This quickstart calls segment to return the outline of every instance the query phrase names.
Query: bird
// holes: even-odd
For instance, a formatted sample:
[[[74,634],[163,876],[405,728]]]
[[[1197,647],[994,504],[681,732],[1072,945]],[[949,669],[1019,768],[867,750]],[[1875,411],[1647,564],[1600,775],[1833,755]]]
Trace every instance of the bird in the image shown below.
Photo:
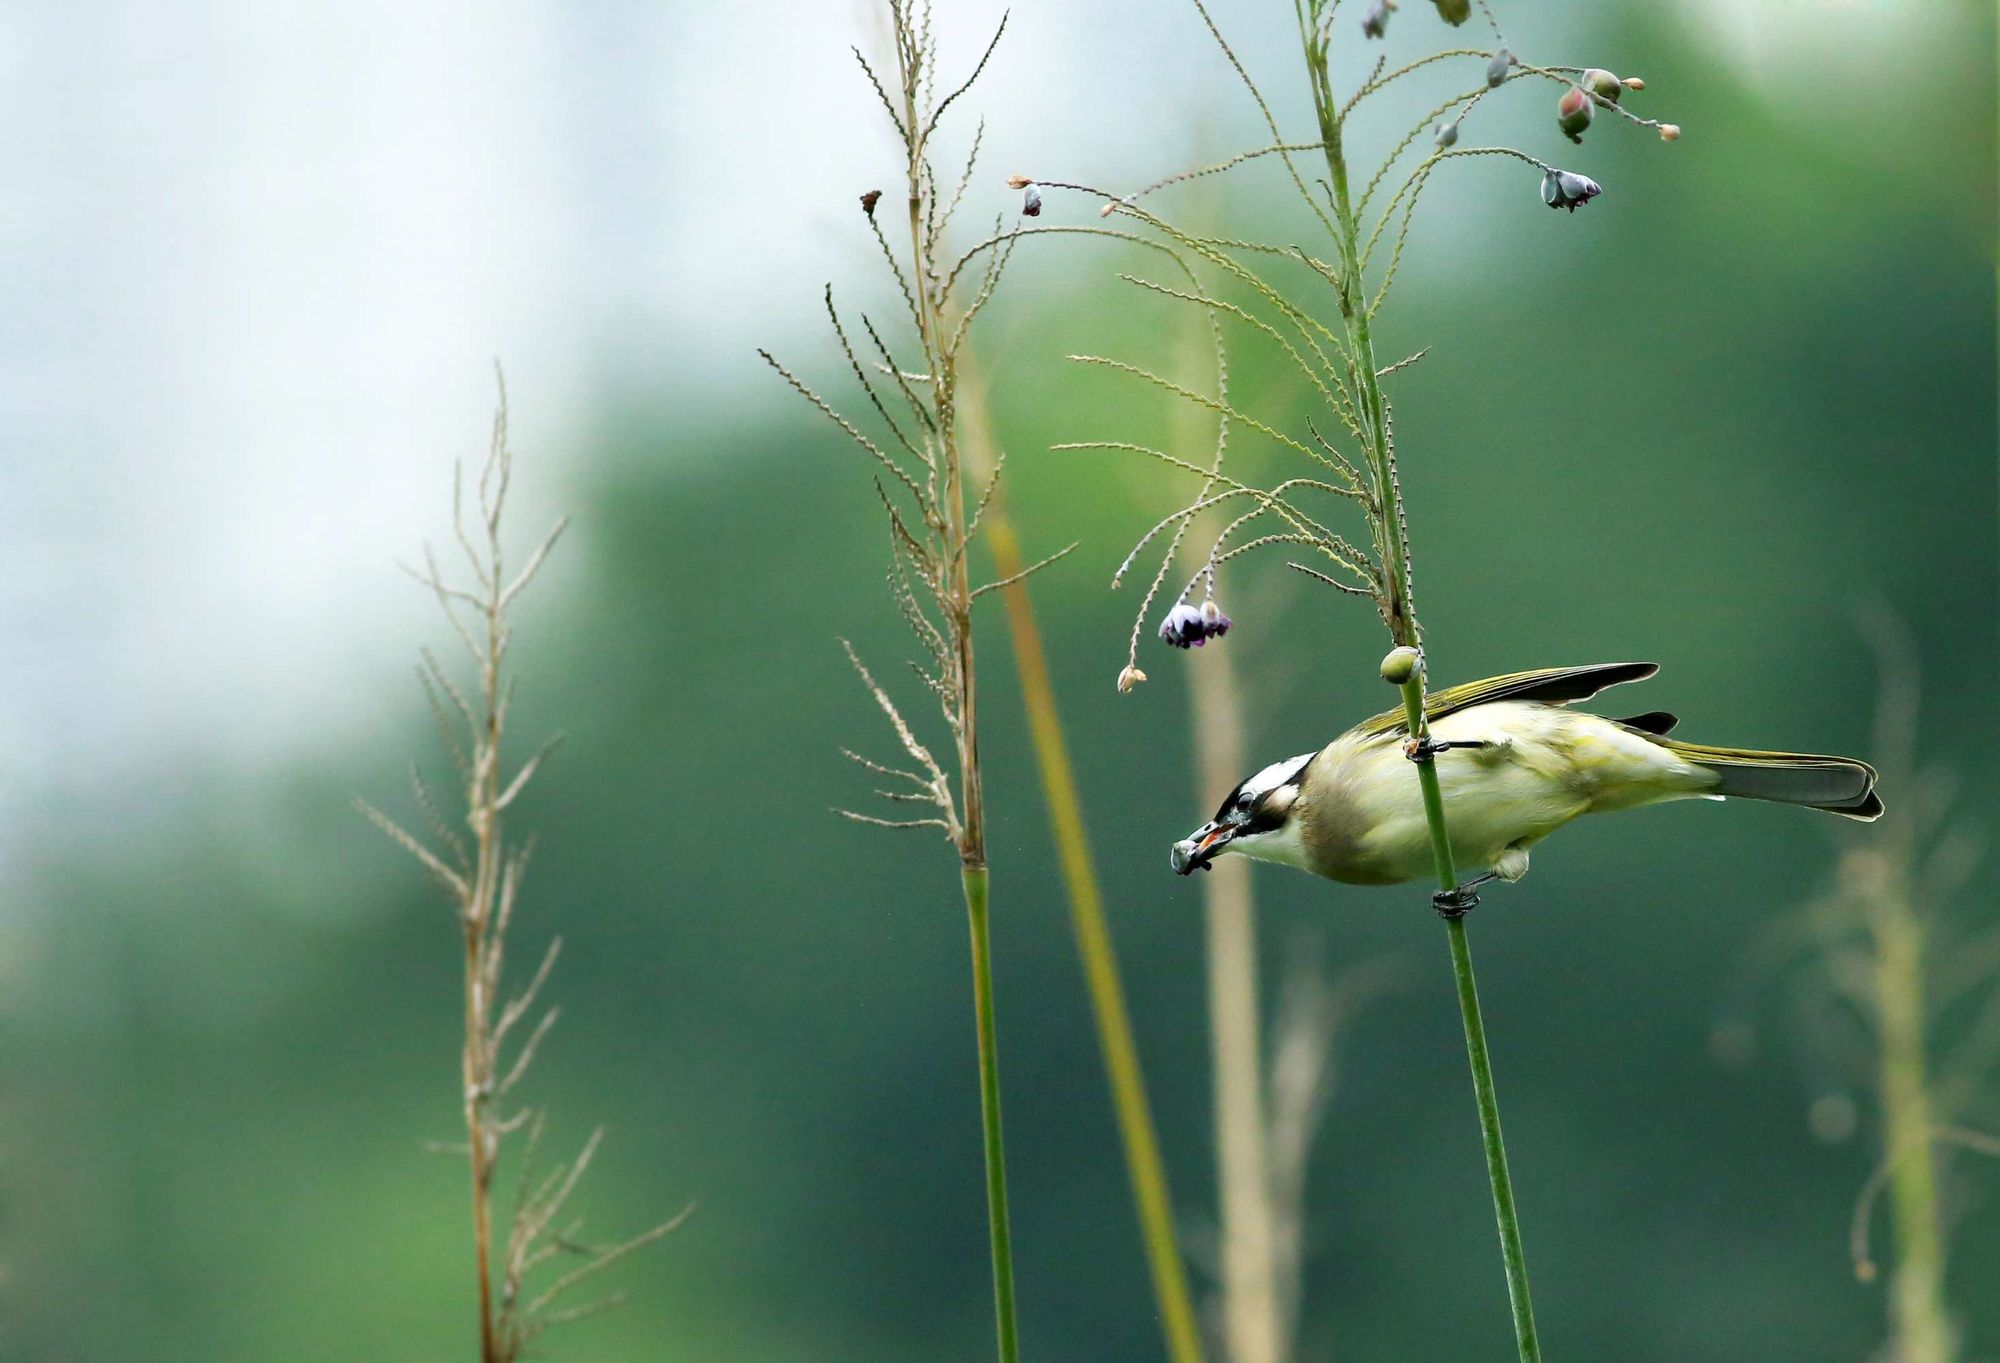
[[[1188,876],[1226,852],[1289,866],[1338,882],[1363,886],[1403,884],[1434,872],[1433,851],[1414,760],[1434,762],[1455,865],[1477,873],[1454,890],[1434,896],[1441,912],[1460,912],[1478,900],[1471,887],[1493,880],[1516,882],[1528,871],[1531,849],[1576,817],[1689,798],[1758,800],[1806,807],[1869,822],[1883,813],[1873,767],[1854,758],[1697,745],[1670,737],[1678,718],[1662,710],[1613,719],[1568,707],[1614,686],[1654,677],[1655,663],[1624,661],[1512,673],[1439,691],[1426,699],[1428,742],[1412,740],[1403,709],[1373,716],[1317,750],[1266,766],[1229,791],[1214,818],[1172,847],[1171,869]]]

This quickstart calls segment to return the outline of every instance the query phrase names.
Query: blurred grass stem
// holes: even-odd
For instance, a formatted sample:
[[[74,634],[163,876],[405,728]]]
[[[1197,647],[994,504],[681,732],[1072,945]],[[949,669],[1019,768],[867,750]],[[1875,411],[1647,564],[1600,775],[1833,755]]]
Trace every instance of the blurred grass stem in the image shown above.
[[[1926,1074],[1923,927],[1902,887],[1887,887],[1869,904],[1869,929],[1875,945],[1876,991],[1881,1042],[1878,1064],[1884,1118],[1883,1147],[1894,1161],[1888,1186],[1898,1255],[1890,1296],[1897,1363],[1949,1363],[1955,1349],[1944,1300],[1944,1249],[1938,1214],[1932,1107]]]
[[[1024,558],[1001,491],[994,493],[981,520],[999,580],[1011,582],[1002,590],[1027,718],[1070,905],[1072,925],[1089,992],[1168,1353],[1174,1363],[1201,1363],[1203,1356],[1199,1329],[1172,1221],[1171,1199],[1092,856],[1085,833],[1078,789],[1026,580]],[[960,359],[969,456],[988,469],[994,462],[982,396],[967,379],[968,359]]]
[[[1213,1084],[1213,1108],[1219,1184],[1224,1331],[1231,1363],[1279,1363],[1288,1353],[1284,1315],[1276,1279],[1273,1191],[1267,1147],[1268,1117],[1264,1096],[1256,919],[1250,862],[1242,858],[1220,858],[1203,880]],[[1213,648],[1190,669],[1191,728],[1203,792],[1227,790],[1248,766],[1243,730],[1241,694],[1230,651]]]

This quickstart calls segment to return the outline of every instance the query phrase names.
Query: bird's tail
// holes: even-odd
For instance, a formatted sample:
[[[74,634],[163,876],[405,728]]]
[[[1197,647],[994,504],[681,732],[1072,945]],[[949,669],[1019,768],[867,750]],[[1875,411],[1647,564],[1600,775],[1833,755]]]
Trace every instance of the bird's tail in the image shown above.
[[[1865,822],[1880,818],[1884,807],[1875,792],[1877,772],[1864,761],[1836,756],[1770,752],[1698,745],[1663,739],[1661,743],[1683,759],[1699,765],[1718,777],[1712,793],[1728,797],[1774,802],[1818,809]]]

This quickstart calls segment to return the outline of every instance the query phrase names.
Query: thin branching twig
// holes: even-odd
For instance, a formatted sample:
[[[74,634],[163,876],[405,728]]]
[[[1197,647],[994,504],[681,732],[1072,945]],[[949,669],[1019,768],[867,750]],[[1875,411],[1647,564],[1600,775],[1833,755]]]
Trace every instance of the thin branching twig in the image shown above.
[[[547,1329],[584,1313],[550,1310],[559,1291],[672,1230],[679,1216],[611,1249],[580,1249],[584,1263],[524,1303],[527,1274],[554,1253],[552,1223],[594,1155],[600,1135],[593,1135],[575,1160],[556,1166],[532,1192],[527,1185],[543,1117],[531,1106],[503,1114],[500,1104],[524,1077],[560,1013],[555,1007],[534,1011],[560,951],[561,939],[553,937],[525,987],[501,1004],[507,936],[532,843],[509,840],[502,816],[523,792],[557,742],[553,737],[510,772],[505,759],[506,721],[512,688],[510,607],[541,571],[568,522],[560,520],[509,577],[503,547],[504,515],[513,474],[504,381],[488,450],[476,480],[473,507],[466,507],[462,470],[454,474],[454,534],[475,585],[460,587],[447,580],[436,553],[426,546],[423,572],[407,568],[436,598],[474,666],[476,682],[462,689],[427,649],[418,673],[461,781],[462,821],[472,831],[469,845],[450,826],[421,774],[412,774],[417,803],[434,831],[429,843],[373,806],[358,801],[362,814],[421,863],[444,889],[457,918],[463,950],[464,1024],[460,1070],[466,1142],[437,1148],[464,1154],[470,1170],[481,1363],[514,1363],[528,1343]],[[504,1241],[496,1247],[494,1183],[505,1140],[524,1129],[530,1133]],[[529,1016],[536,1018],[518,1044],[509,1045],[514,1029]]]

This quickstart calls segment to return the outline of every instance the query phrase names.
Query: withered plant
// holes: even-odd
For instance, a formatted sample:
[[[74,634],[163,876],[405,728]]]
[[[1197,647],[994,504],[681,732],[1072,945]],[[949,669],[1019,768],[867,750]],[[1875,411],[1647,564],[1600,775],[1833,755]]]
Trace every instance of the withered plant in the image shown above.
[[[515,570],[504,556],[503,523],[513,472],[503,379],[488,451],[475,482],[476,506],[467,508],[462,467],[454,465],[453,528],[471,582],[457,586],[427,545],[423,568],[404,568],[431,591],[474,667],[474,683],[463,687],[430,649],[422,649],[419,677],[458,777],[457,827],[415,763],[410,767],[414,800],[431,833],[422,838],[369,803],[357,802],[365,817],[418,860],[444,892],[456,914],[463,949],[464,1021],[460,1071],[466,1141],[434,1148],[466,1157],[470,1173],[480,1363],[513,1363],[545,1330],[614,1308],[622,1293],[576,1302],[574,1290],[679,1224],[685,1212],[624,1241],[597,1244],[583,1238],[583,1219],[568,1212],[569,1202],[599,1148],[603,1129],[594,1130],[574,1157],[545,1165],[537,1160],[546,1113],[514,1096],[560,1012],[555,1006],[536,1011],[563,942],[554,935],[524,987],[508,998],[503,992],[507,942],[533,843],[509,837],[504,819],[556,743],[552,738],[510,770],[503,752],[515,681],[508,662],[512,641],[511,608],[542,568],[567,524],[560,520]],[[495,1239],[495,1186],[505,1144],[522,1137],[503,1239]]]
[[[1857,1194],[1849,1235],[1855,1276],[1867,1283],[1880,1277],[1870,1239],[1876,1205],[1886,1200],[1890,1226],[1883,1363],[1954,1363],[1965,1356],[1949,1288],[1959,1151],[2000,1157],[2000,928],[1973,929],[1944,910],[1963,902],[1989,847],[1985,833],[1953,807],[1958,780],[1949,765],[1918,760],[1920,684],[1917,641],[1902,621],[1878,607],[1863,611],[1858,621],[1876,656],[1881,679],[1873,750],[1884,780],[1905,793],[1866,838],[1840,846],[1831,883],[1814,901],[1764,927],[1742,960],[1714,1038],[1718,1059],[1739,1064],[1751,1056],[1760,1001],[1774,993],[1788,1001],[1816,1084],[1808,1122],[1820,1139],[1839,1142],[1867,1132],[1878,1147],[1878,1165]]]

